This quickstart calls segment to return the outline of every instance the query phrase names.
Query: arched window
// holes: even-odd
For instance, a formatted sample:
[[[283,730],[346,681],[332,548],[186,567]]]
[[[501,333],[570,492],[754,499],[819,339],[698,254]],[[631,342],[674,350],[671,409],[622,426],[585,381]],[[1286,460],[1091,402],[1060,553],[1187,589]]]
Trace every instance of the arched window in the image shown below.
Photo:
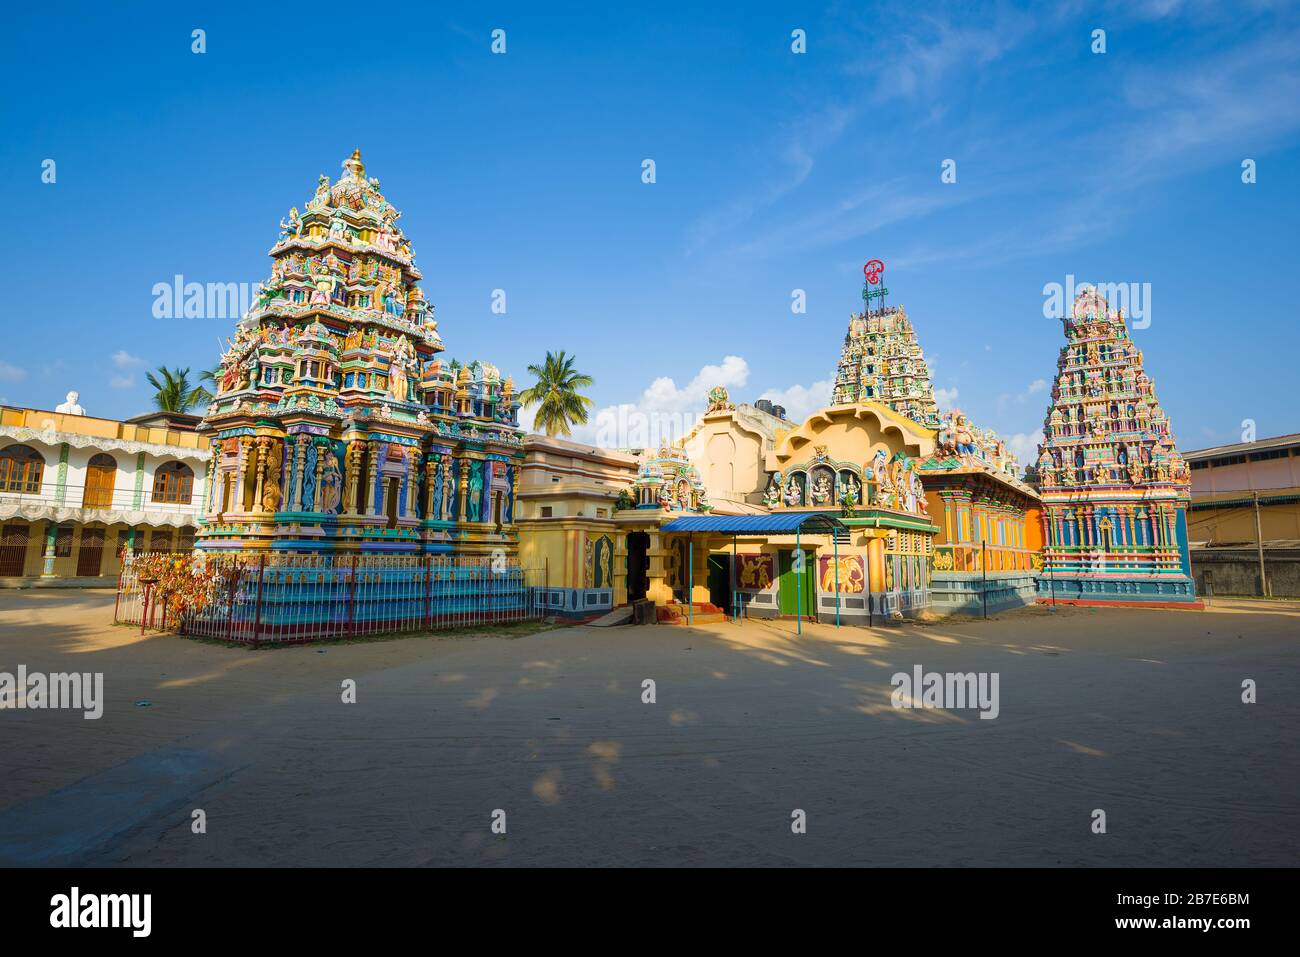
[[[44,464],[44,458],[32,448],[22,445],[12,445],[0,451],[0,491],[23,493],[36,493],[40,491]]]
[[[180,462],[173,461],[160,466],[155,474],[152,498],[153,502],[175,504],[190,504],[194,474],[190,467]]]
[[[82,506],[88,508],[111,508],[117,465],[115,460],[111,455],[100,453],[93,456],[88,463]]]

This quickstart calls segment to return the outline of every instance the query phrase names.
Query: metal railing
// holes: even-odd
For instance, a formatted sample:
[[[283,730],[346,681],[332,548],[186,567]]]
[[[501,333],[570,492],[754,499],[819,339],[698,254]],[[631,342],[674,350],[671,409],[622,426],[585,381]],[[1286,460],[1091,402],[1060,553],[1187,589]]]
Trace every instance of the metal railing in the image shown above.
[[[435,556],[325,556],[272,554],[252,557],[216,556],[195,553],[182,571],[151,579],[149,556],[128,556],[119,577],[115,622],[173,630],[183,635],[249,643],[293,643],[384,634],[441,630],[542,618],[543,572],[500,559]]]

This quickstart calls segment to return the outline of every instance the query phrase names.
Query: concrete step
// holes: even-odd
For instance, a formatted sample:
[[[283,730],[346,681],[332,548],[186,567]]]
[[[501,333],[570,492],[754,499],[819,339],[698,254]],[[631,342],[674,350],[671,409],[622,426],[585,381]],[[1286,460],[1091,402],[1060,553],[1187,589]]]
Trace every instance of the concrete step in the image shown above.
[[[607,627],[629,623],[632,620],[633,610],[630,606],[625,606],[615,609],[587,624],[594,627]]]

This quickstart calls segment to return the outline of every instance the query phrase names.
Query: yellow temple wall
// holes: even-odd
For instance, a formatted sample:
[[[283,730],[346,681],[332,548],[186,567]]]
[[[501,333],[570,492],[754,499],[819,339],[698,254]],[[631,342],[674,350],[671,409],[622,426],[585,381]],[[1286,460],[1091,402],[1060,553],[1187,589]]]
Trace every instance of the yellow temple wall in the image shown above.
[[[698,469],[710,500],[717,503],[726,500],[757,503],[766,484],[765,454],[767,449],[765,438],[761,433],[745,427],[731,411],[707,414],[683,444],[683,448]]]
[[[876,403],[860,403],[826,408],[815,413],[798,428],[784,436],[767,458],[766,469],[786,471],[790,468],[800,466],[811,460],[819,447],[824,447],[828,459],[854,463],[860,467],[871,460],[877,449],[883,449],[889,454],[902,451],[913,458],[923,457],[934,451],[936,434]]]

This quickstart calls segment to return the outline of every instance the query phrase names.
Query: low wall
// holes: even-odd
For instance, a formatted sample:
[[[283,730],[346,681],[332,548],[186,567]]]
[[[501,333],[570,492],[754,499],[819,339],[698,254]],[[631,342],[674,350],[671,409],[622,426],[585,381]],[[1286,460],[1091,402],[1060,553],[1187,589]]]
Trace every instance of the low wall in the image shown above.
[[[613,609],[613,591],[609,588],[538,587],[536,590],[538,606],[544,614],[569,619],[581,619],[605,613]]]
[[[1192,570],[1198,593],[1205,596],[1212,594],[1259,596],[1263,594],[1260,584],[1258,554],[1255,548],[1232,547],[1195,549],[1191,553]],[[1265,569],[1272,595],[1278,597],[1300,597],[1300,548],[1265,548]]]
[[[987,610],[990,614],[1033,604],[1036,599],[1036,573],[1031,571],[991,572],[986,577],[980,573],[935,571],[931,575],[930,592],[932,601],[930,610],[937,615],[963,614],[980,615],[984,613],[987,598]]]
[[[1132,605],[1200,607],[1192,579],[1180,576],[1157,578],[1146,576],[1129,578],[1121,576],[1105,577],[1074,574],[1041,574],[1037,579],[1037,600],[1041,603],[1055,601],[1065,603],[1113,605]]]

